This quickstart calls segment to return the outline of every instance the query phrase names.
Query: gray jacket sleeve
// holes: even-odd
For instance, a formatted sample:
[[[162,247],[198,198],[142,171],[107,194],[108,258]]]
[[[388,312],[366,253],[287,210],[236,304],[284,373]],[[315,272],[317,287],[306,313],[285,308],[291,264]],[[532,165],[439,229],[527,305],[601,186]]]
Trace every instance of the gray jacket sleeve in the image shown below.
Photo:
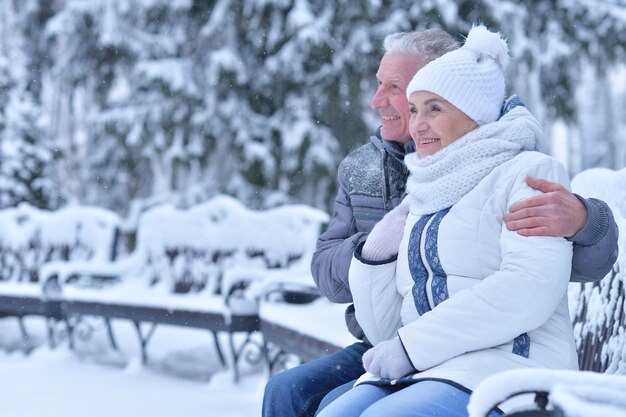
[[[350,291],[348,280],[348,272],[354,249],[358,243],[366,239],[367,233],[357,231],[353,210],[346,187],[341,178],[341,173],[338,178],[339,190],[334,205],[334,212],[326,231],[321,234],[317,242],[317,247],[312,259],[311,271],[314,279],[321,293],[334,303],[345,303],[352,302],[352,295]]]
[[[573,261],[570,282],[595,282],[600,280],[610,271],[618,256],[618,247],[617,243],[619,231],[611,210],[605,202],[593,198],[587,199],[576,195],[586,206],[588,213],[588,221],[584,228],[568,240],[573,241]]]

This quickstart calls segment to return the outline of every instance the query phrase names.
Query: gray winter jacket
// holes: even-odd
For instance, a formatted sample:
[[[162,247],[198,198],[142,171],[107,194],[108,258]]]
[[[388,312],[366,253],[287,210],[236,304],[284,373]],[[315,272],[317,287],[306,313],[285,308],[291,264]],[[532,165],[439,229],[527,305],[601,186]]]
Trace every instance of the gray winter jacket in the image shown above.
[[[352,296],[348,282],[348,272],[354,249],[360,242],[364,241],[375,224],[389,211],[398,205],[404,195],[408,171],[403,162],[404,154],[415,150],[412,140],[404,150],[398,143],[382,140],[378,132],[368,143],[349,154],[339,166],[338,177],[339,188],[331,220],[326,231],[322,233],[317,243],[317,249],[312,261],[312,274],[322,294],[332,301],[338,303],[352,303]],[[594,199],[587,199],[577,196],[586,205],[588,212],[588,221],[586,226],[569,240],[574,241],[574,252],[571,281],[576,282],[598,281],[609,272],[617,257],[618,252],[617,241],[618,230],[610,209],[604,202]],[[354,308],[352,304],[346,310],[346,320],[349,331],[358,339],[364,340],[364,335],[354,316]]]

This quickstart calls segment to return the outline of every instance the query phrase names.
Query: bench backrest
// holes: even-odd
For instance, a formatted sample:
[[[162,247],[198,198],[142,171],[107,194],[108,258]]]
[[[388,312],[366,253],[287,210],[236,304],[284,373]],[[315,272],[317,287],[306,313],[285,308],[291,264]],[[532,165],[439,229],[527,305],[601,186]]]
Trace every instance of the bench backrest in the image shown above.
[[[14,208],[8,208],[0,211],[0,280],[16,282],[38,282],[40,266],[47,262],[60,260],[67,261],[107,261],[114,257],[116,232],[121,219],[115,214],[102,208],[83,206],[69,206],[55,211],[41,210],[24,203]]]
[[[616,171],[600,168],[585,171],[577,175],[572,182],[573,191],[585,197],[595,197],[607,202],[611,208],[620,231],[619,244],[620,253],[618,259],[611,272],[600,282],[592,284],[570,284],[569,294],[570,308],[579,355],[581,369],[601,372],[626,374],[626,319],[625,315],[626,251],[626,169]]]
[[[162,287],[166,292],[181,293],[207,291],[219,294],[224,271],[231,266],[251,265],[263,269],[284,268],[296,262],[310,262],[321,227],[328,219],[328,214],[310,207],[299,205],[289,205],[262,211],[250,210],[231,197],[217,196],[208,201],[185,210],[178,209],[168,204],[150,209],[141,216],[137,231],[137,244],[134,255],[137,274],[151,286]]]

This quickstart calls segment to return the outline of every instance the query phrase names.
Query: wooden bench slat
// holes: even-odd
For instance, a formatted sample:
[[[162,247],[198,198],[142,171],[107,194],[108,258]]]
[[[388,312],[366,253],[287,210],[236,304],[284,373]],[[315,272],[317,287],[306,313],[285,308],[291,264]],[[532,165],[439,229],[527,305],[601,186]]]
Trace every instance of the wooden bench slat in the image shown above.
[[[73,300],[61,302],[63,312],[67,315],[91,315],[111,318],[126,319],[134,321],[176,325],[218,331],[232,331],[251,332],[259,329],[259,321],[257,314],[237,315],[233,316],[231,320],[227,320],[223,314],[180,309],[170,309],[123,304],[107,303],[99,303],[88,301]]]
[[[296,355],[306,362],[328,354],[335,353],[343,348],[305,334],[297,332],[292,329],[281,326],[261,319],[260,323],[260,327],[265,339],[280,347],[283,351]]]

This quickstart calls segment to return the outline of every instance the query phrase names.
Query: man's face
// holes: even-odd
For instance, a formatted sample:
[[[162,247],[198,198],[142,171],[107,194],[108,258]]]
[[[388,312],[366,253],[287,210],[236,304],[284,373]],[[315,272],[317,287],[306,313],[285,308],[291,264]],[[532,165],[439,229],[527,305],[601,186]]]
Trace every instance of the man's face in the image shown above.
[[[395,53],[386,53],[380,63],[377,74],[378,86],[377,90],[371,101],[371,106],[380,112],[382,128],[381,133],[383,139],[405,144],[411,139],[409,132],[410,113],[406,93],[407,86],[419,68],[419,60],[411,56]]]

